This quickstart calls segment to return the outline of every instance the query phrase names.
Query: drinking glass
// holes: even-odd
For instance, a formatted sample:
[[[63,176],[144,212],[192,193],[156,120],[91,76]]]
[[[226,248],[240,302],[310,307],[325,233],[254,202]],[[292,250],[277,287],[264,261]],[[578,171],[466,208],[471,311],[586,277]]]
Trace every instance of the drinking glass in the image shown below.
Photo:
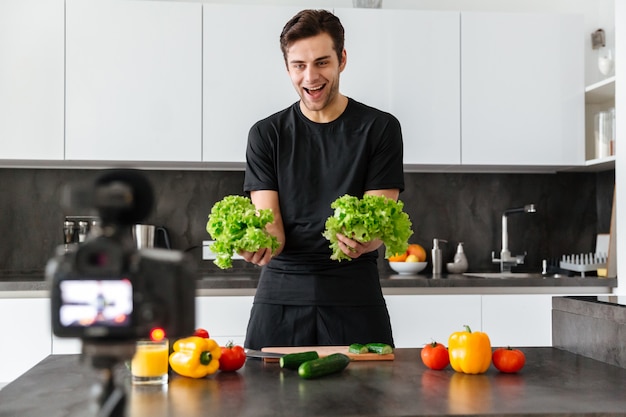
[[[160,385],[168,383],[168,367],[169,346],[167,338],[160,341],[144,340],[140,340],[136,342],[136,351],[131,362],[131,372],[133,384],[144,385]]]

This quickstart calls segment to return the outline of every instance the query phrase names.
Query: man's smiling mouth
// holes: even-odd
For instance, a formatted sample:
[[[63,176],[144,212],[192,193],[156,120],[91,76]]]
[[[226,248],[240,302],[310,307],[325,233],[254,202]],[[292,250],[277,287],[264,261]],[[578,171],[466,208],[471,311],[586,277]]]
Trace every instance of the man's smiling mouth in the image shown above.
[[[325,86],[325,84],[319,86],[318,87],[308,88],[303,87],[304,90],[309,94],[314,94],[322,90]]]

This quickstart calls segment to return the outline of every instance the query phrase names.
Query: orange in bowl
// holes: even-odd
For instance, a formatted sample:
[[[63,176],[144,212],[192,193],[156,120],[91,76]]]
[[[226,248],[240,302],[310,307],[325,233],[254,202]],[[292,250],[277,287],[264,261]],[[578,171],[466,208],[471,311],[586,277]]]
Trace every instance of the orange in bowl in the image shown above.
[[[406,253],[399,254],[393,255],[395,256],[391,256],[387,259],[391,262],[405,262],[407,257],[408,257],[408,253],[404,252]]]
[[[427,255],[425,250],[421,245],[417,244],[410,244],[408,247],[406,254],[409,255],[415,255],[418,259],[419,262],[425,262],[426,260]]]

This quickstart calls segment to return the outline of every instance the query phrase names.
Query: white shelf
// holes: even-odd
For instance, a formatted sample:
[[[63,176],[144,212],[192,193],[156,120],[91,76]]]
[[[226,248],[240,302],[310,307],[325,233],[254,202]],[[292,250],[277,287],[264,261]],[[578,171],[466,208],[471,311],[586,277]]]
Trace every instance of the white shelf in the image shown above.
[[[615,155],[613,155],[608,157],[589,160],[586,161],[585,166],[590,167],[598,168],[599,171],[604,170],[613,169],[615,166]]]
[[[586,152],[588,156],[590,151],[593,146],[593,115],[600,111],[605,111],[615,106],[615,75],[590,85],[585,88],[586,125]],[[615,169],[615,156],[613,155],[608,157],[595,159],[590,159],[586,161],[584,167],[580,167],[585,171],[601,171]]]
[[[615,77],[613,76],[606,79],[588,86],[586,87],[585,92],[586,93],[585,98],[587,104],[594,103],[603,103],[614,99],[615,93]]]

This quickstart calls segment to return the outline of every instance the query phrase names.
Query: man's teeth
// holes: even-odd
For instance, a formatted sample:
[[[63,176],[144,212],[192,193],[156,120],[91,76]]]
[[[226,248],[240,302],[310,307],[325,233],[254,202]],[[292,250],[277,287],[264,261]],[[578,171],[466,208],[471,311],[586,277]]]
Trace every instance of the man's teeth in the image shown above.
[[[311,88],[307,88],[308,91],[316,91],[321,90],[324,86],[325,85],[320,85],[322,86]]]

